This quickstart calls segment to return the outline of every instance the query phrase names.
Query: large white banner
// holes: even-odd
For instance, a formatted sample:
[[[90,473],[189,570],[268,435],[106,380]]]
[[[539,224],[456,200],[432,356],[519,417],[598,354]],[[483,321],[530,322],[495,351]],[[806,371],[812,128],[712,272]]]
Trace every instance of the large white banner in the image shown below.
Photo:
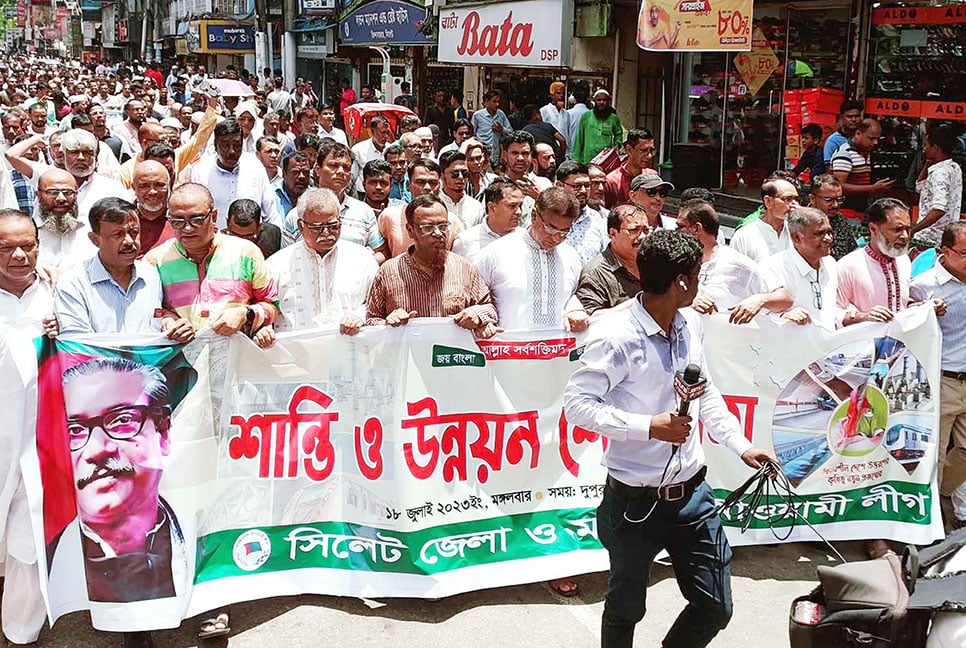
[[[439,17],[438,60],[444,62],[484,65],[500,64],[527,67],[568,67],[570,63],[570,45],[573,35],[574,0],[525,0],[518,2],[493,3],[462,8],[458,5],[441,9]]]
[[[607,569],[607,558],[597,539],[595,512],[603,490],[605,438],[568,424],[562,410],[562,390],[578,361],[586,338],[558,331],[479,342],[447,320],[417,320],[399,329],[365,329],[353,338],[325,330],[283,335],[271,350],[261,350],[242,335],[227,339],[206,333],[184,348],[141,337],[90,337],[44,343],[40,356],[37,442],[23,462],[51,618],[89,608],[95,627],[112,631],[174,627],[183,619],[224,604],[257,598],[305,593],[378,597],[433,597]],[[794,510],[831,538],[886,538],[925,544],[943,533],[931,484],[935,464],[939,341],[935,316],[926,308],[906,311],[888,325],[862,325],[828,336],[815,328],[761,321],[749,327],[730,326],[723,318],[707,319],[706,347],[714,378],[754,445],[774,449],[800,495]],[[792,514],[778,501],[761,503],[748,533],[738,533],[744,503],[724,512],[723,519],[733,545],[774,541],[766,522],[788,528]],[[710,467],[709,479],[722,499],[752,473],[701,429]],[[790,539],[815,539],[800,520]]]

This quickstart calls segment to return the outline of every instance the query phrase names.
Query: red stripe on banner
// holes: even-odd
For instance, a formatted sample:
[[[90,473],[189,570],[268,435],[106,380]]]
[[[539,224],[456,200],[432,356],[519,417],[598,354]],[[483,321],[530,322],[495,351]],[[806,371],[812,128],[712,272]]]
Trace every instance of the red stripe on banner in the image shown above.
[[[561,338],[554,339],[524,342],[484,341],[478,340],[477,344],[487,360],[543,360],[562,357],[568,357],[570,352],[576,347],[575,338]]]

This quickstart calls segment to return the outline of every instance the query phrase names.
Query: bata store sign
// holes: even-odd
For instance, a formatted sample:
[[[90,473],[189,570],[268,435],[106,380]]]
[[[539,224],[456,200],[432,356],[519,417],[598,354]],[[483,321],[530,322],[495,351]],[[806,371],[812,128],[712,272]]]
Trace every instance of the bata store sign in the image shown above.
[[[570,63],[570,44],[573,32],[573,0],[529,0],[441,10],[439,18],[438,61],[469,64],[499,64],[534,67],[567,67]]]

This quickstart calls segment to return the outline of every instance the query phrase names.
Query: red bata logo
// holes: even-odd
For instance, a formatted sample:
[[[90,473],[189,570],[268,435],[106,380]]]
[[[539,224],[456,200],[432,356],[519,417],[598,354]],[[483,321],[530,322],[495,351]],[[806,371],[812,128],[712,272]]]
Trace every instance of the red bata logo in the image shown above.
[[[711,4],[708,0],[682,0],[678,6],[678,11],[683,12],[709,15],[712,9]]]
[[[486,25],[480,28],[481,19],[479,13],[472,10],[463,21],[463,32],[461,42],[457,50],[460,55],[493,55],[529,56],[533,50],[532,23],[513,24],[511,10],[501,25]]]

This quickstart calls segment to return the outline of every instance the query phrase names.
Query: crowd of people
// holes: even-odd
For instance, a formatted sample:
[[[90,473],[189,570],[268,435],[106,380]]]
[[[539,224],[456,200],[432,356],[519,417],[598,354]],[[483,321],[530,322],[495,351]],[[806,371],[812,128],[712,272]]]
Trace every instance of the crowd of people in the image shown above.
[[[910,207],[894,198],[876,196],[889,187],[871,181],[863,165],[877,138],[878,124],[845,107],[839,147],[802,187],[792,173],[779,169],[762,184],[762,207],[726,243],[712,191],[674,186],[655,171],[655,136],[646,129],[622,127],[606,90],[577,90],[575,107],[566,108],[563,83],[552,84],[546,106],[525,108],[525,124],[514,129],[494,91],[482,95],[482,108],[468,116],[457,97],[438,91],[424,121],[412,114],[401,120],[396,133],[385,118],[372,118],[369,137],[352,144],[336,117],[354,97],[340,96],[341,105],[323,104],[305,82],[290,90],[281,76],[250,76],[252,95],[218,97],[204,68],[134,70],[101,65],[54,68],[17,58],[0,71],[4,170],[0,175],[0,324],[45,335],[159,332],[184,344],[205,328],[226,336],[241,332],[268,349],[282,332],[330,326],[351,337],[367,326],[403,326],[415,318],[442,317],[484,339],[506,330],[564,329],[580,333],[605,312],[639,306],[642,283],[675,248],[696,256],[698,264],[648,288],[697,314],[725,313],[736,326],[766,316],[830,330],[867,321],[886,321],[913,303],[932,302],[943,332],[940,491],[954,500],[953,527],[966,519],[966,340],[959,324],[966,313],[966,224],[960,223],[961,173],[951,157],[957,141],[943,125],[930,130],[925,141],[926,167],[921,175],[919,221],[912,223]],[[7,542],[2,631],[14,645],[35,643],[45,619],[34,555]],[[7,479],[5,489],[7,535],[29,533],[22,484]],[[939,249],[936,263],[914,278],[908,247],[914,235]],[[203,637],[228,629],[228,610],[216,610],[202,627]],[[613,624],[624,626],[644,609],[620,607],[607,598]],[[611,146],[622,152],[621,163],[608,172],[591,161]],[[864,212],[865,231],[840,213],[845,203]],[[577,582],[563,578],[550,585],[564,596],[578,593]],[[124,646],[152,646],[147,632],[124,635]],[[678,230],[673,240],[659,235],[647,255],[641,245],[662,230]],[[669,333],[664,323],[653,331],[642,325],[648,338]],[[868,547],[874,556],[890,549],[879,540]],[[675,191],[681,206],[671,211],[665,201]]]

